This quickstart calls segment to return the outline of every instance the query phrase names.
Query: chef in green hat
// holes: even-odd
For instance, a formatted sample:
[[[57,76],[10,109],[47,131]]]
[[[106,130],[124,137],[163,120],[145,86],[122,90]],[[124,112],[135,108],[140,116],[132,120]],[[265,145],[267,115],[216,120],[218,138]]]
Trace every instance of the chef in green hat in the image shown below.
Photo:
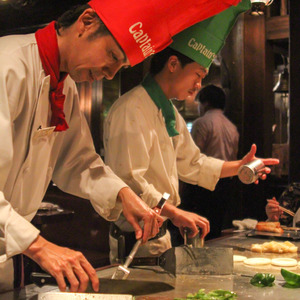
[[[184,120],[173,105],[170,99],[176,98],[182,100],[194,96],[200,88],[202,79],[207,75],[210,64],[223,46],[224,42],[238,15],[251,7],[250,0],[243,0],[239,5],[228,9],[218,15],[197,24],[174,37],[174,42],[167,48],[153,57],[151,62],[150,71],[142,83],[119,98],[112,106],[105,121],[104,130],[105,161],[119,177],[123,179],[150,207],[155,207],[165,192],[171,195],[160,214],[169,220],[183,232],[183,228],[190,228],[189,238],[197,235],[200,227],[203,237],[210,231],[209,220],[199,215],[176,208],[180,203],[178,180],[201,186],[212,191],[220,178],[236,175],[239,167],[255,158],[256,146],[252,146],[250,151],[242,160],[227,162],[203,155],[193,141],[187,128]],[[134,242],[134,230],[122,215],[119,219],[111,225],[110,236],[110,258],[112,263],[118,261],[118,247],[125,247],[127,256]],[[139,248],[137,256],[158,256],[171,247],[171,237],[164,224],[158,235]],[[265,166],[279,163],[276,159],[264,159]],[[125,239],[125,245],[121,243],[123,235]],[[266,166],[266,174],[271,171]]]

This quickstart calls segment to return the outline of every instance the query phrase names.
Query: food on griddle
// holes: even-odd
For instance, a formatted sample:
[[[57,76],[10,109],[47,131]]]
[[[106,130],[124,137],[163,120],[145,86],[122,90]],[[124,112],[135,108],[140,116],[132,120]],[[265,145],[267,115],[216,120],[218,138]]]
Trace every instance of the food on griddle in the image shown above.
[[[255,229],[258,231],[264,231],[278,233],[282,233],[284,232],[282,228],[281,227],[280,222],[258,222]]]
[[[270,241],[272,242],[266,242],[262,244],[252,244],[251,247],[251,251],[261,253],[296,253],[298,249],[294,244],[288,241],[282,242]]]
[[[293,272],[285,269],[281,269],[281,274],[286,282],[286,285],[285,283],[284,287],[295,288],[299,288],[300,286],[300,274],[296,273]]]
[[[189,293],[186,298],[176,298],[173,300],[187,300],[191,299],[214,300],[236,300],[237,298],[237,294],[231,291],[221,289],[213,290],[207,293],[206,294],[204,289],[200,289],[197,293],[193,294]]]
[[[275,258],[271,260],[271,264],[275,266],[282,267],[292,267],[297,266],[298,263],[296,259],[290,258]]]
[[[265,287],[269,286],[269,287],[274,285],[275,277],[273,274],[267,273],[257,273],[251,278],[250,283],[255,286],[260,287]]]
[[[242,262],[248,258],[245,256],[237,255],[233,255],[233,262]]]
[[[252,266],[259,266],[266,265],[271,263],[271,259],[267,258],[257,257],[252,257],[254,258],[249,258],[243,261],[244,264]]]

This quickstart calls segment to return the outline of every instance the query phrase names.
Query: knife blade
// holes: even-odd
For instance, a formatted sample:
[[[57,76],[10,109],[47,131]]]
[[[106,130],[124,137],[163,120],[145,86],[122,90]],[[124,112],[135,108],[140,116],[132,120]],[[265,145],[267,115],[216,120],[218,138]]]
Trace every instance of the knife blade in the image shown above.
[[[132,265],[137,266],[146,265],[155,266],[159,266],[166,271],[174,276],[181,274],[190,275],[229,275],[233,273],[233,248],[217,247],[213,247],[193,248],[186,246],[172,247],[166,251],[159,257],[139,257],[134,259]]]
[[[135,280],[128,280],[104,278],[99,278],[99,291],[96,293],[111,294],[127,294],[136,296],[140,295],[144,295],[167,291],[174,289],[174,287],[168,283],[155,281]],[[57,285],[56,279],[52,276],[46,273],[42,273],[33,272],[31,275],[31,281],[41,288],[44,285]],[[87,288],[86,293],[95,293],[90,282]]]

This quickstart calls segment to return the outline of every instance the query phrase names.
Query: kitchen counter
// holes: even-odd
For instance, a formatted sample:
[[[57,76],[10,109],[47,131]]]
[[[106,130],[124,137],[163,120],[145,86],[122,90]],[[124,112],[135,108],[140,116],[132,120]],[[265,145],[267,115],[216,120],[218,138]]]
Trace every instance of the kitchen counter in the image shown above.
[[[170,284],[174,286],[174,290],[153,294],[149,294],[142,296],[137,296],[135,300],[165,300],[184,297],[189,293],[194,293],[201,289],[208,291],[216,289],[224,289],[236,292],[239,300],[250,299],[282,300],[285,299],[300,299],[300,289],[288,289],[283,287],[284,281],[280,273],[280,269],[270,265],[267,267],[249,267],[241,263],[234,263],[234,273],[231,275],[221,275],[217,276],[207,275],[179,275],[175,278],[166,273],[159,267],[148,267],[132,268],[128,279],[139,280],[162,281]],[[246,237],[245,233],[242,232],[205,242],[207,247],[229,247],[233,248],[234,254],[241,255],[248,257],[266,257],[270,258],[279,257],[292,257],[299,260],[299,254],[271,254],[267,253],[263,254],[255,253],[250,251],[251,244],[256,243],[262,243],[271,239],[266,238],[260,238]],[[10,293],[0,294],[0,300],[36,300],[38,293],[49,291],[58,291],[56,287],[46,286],[40,289],[34,285],[28,285],[25,289],[17,290]],[[274,287],[256,288],[250,284],[250,277],[259,272],[266,272],[274,274],[276,278]],[[100,278],[110,277],[116,268],[108,268],[97,272]],[[300,273],[300,267],[296,267],[289,270]],[[300,249],[300,242],[292,242]]]

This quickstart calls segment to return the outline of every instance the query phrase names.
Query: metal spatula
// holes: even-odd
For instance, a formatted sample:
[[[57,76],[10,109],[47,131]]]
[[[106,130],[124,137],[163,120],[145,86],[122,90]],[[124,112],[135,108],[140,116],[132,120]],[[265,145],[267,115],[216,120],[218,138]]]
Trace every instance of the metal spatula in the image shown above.
[[[134,257],[140,245],[141,245],[142,239],[139,239],[134,245],[125,262],[124,265],[120,265],[117,269],[112,276],[112,279],[125,279],[129,276],[130,272],[130,271],[128,268]],[[165,193],[164,193],[161,199],[157,205],[154,209],[157,213],[160,213],[165,203],[168,199],[170,195],[171,194]]]
[[[139,239],[135,244],[132,249],[125,262],[124,265],[120,265],[117,269],[112,276],[112,279],[126,279],[130,273],[130,271],[128,268],[134,257],[142,241],[142,239]]]

